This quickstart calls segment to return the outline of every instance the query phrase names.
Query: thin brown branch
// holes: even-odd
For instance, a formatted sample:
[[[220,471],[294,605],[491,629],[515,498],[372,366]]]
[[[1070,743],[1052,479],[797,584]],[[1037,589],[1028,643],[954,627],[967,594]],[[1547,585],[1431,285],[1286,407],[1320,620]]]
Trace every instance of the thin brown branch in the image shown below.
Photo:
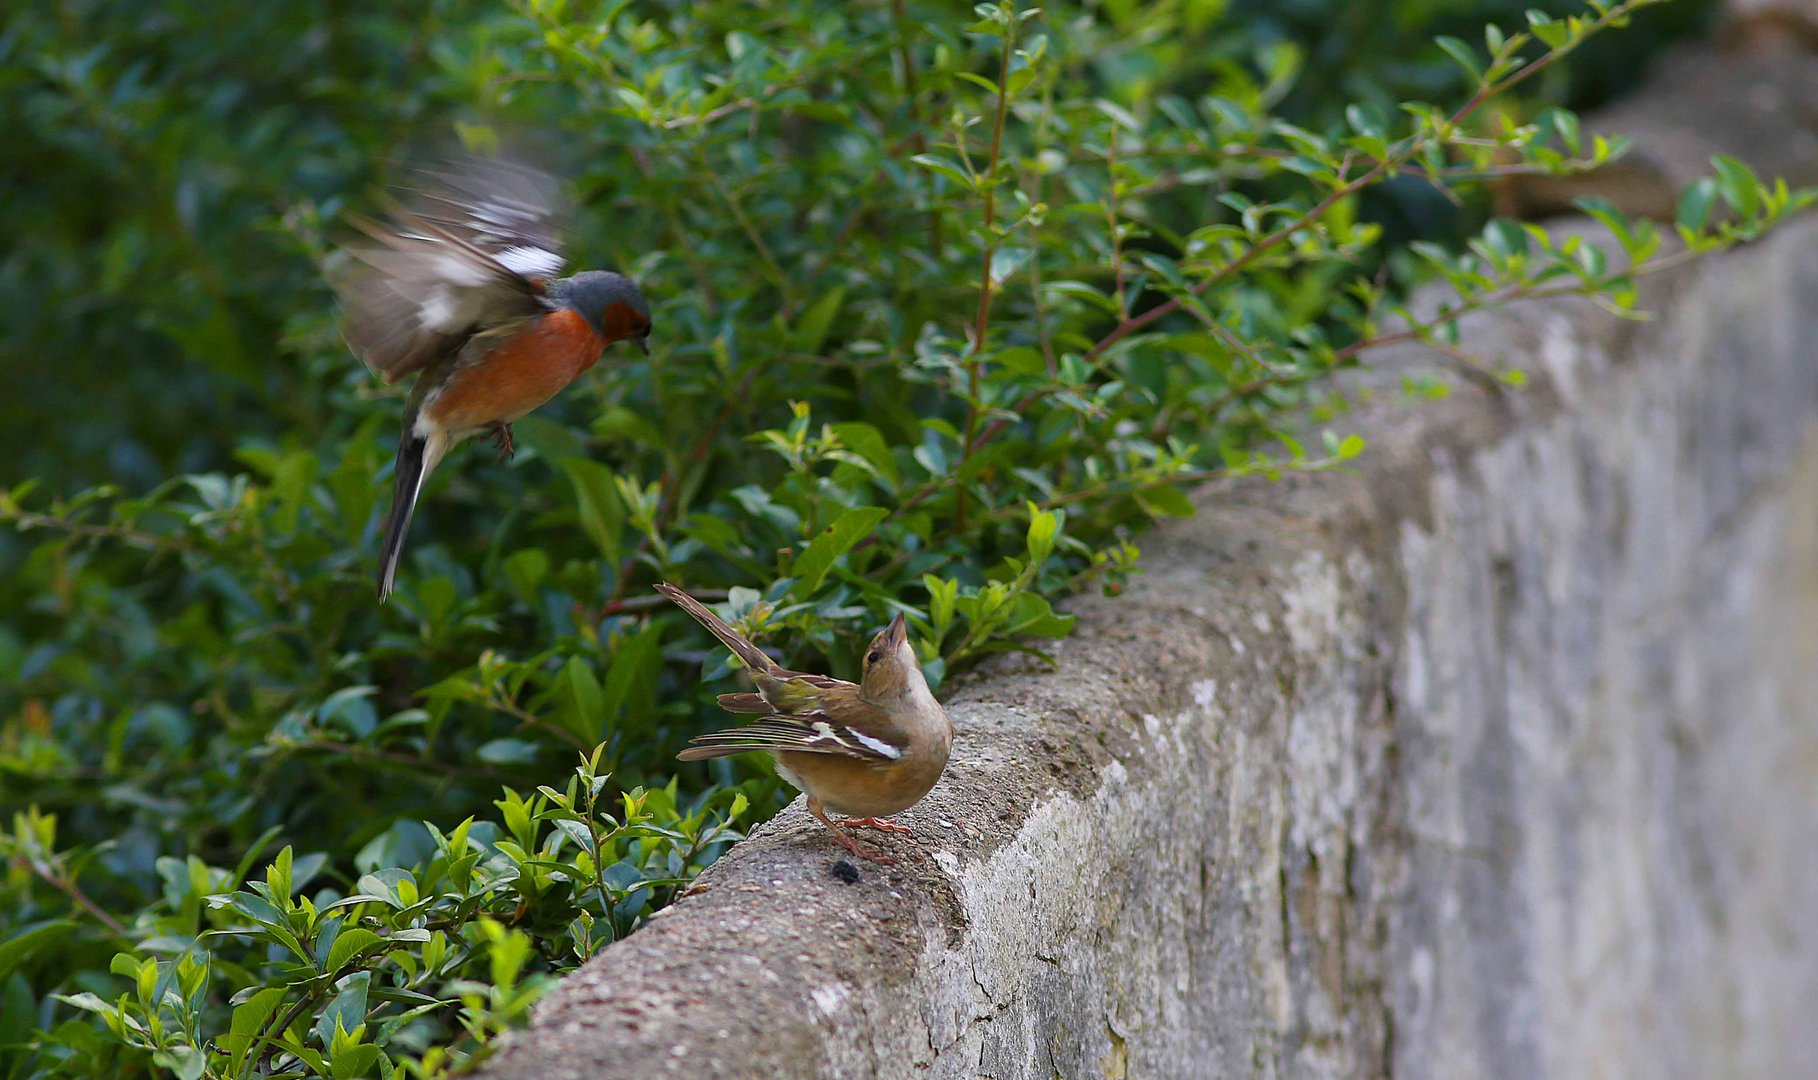
[[[495,692],[488,702],[491,707],[519,721],[519,729],[532,728],[542,731],[568,743],[584,753],[591,751],[593,745],[566,729],[537,717],[509,698]]]
[[[794,290],[791,282],[760,232],[745,211],[741,202],[722,180],[719,172],[710,165],[703,150],[699,155],[700,164],[712,187],[730,209],[738,225],[760,257],[772,282],[778,289],[783,301],[780,311],[786,320],[793,305]]]
[[[123,939],[128,939],[129,935],[126,927],[87,896],[61,866],[55,865],[48,860],[42,860],[21,856],[15,856],[15,862],[22,864],[42,880],[67,896],[76,906],[99,922],[114,936]]]
[[[289,744],[285,749],[295,751],[319,750],[386,765],[394,765],[418,772],[439,773],[449,777],[480,779],[496,782],[504,782],[511,778],[504,773],[486,766],[470,766],[444,762],[424,755],[401,753],[334,740],[317,739]]]
[[[181,537],[162,536],[120,526],[87,524],[68,520],[48,514],[19,511],[0,511],[0,521],[12,522],[20,531],[33,528],[57,530],[69,535],[103,539],[113,539],[132,547],[155,552],[170,549],[191,552],[199,550],[195,544]]]
[[[927,153],[928,145],[925,133],[929,125],[920,98],[913,54],[909,42],[909,27],[904,0],[892,0],[892,12],[897,38],[897,46],[908,106],[915,129],[910,141],[917,154]],[[942,260],[944,249],[944,231],[942,217],[938,206],[931,206],[928,213],[929,253],[937,264]]]
[[[753,107],[759,103],[759,99],[746,97],[725,104],[698,115],[673,118],[664,122],[661,126],[666,129],[672,130],[685,127],[704,125],[746,108]],[[767,98],[775,92],[777,88],[766,88],[763,98]]]
[[[979,417],[978,404],[983,382],[983,357],[993,294],[992,265],[997,246],[995,234],[995,192],[1010,93],[1008,85],[1016,19],[1014,12],[1004,29],[992,138],[987,168],[984,173],[983,216],[984,241],[982,246],[979,296],[968,363],[969,396],[965,431],[957,473],[963,475],[971,454]],[[967,493],[962,482],[955,504],[955,527],[962,532],[966,529]]]
[[[1481,167],[1469,164],[1448,166],[1433,169],[1404,162],[1392,166],[1392,175],[1440,179],[1463,182],[1536,175],[1571,175],[1597,167],[1593,160],[1580,158],[1568,160],[1552,166],[1529,163],[1508,163]],[[1175,157],[1206,160],[1238,168],[1245,159],[1272,162],[1286,161],[1302,156],[1292,149],[1244,144],[1228,144],[1220,146],[1189,145],[1154,147],[1123,151],[1124,159]],[[1180,176],[1168,175],[1139,189],[1145,195],[1167,190],[1182,183]],[[1080,152],[1068,156],[1069,164],[1094,164],[1104,160],[1104,155]],[[1245,168],[1239,178],[1252,178],[1262,175],[1253,168]],[[1381,159],[1366,156],[1358,164],[1373,165],[1381,163]]]
[[[260,1070],[266,1072],[269,1068],[273,1055],[280,1049],[277,1040],[302,1013],[316,1001],[317,995],[313,992],[309,992],[297,1000],[291,1007],[261,1030],[260,1038],[267,1040],[266,1048],[261,1057]]]

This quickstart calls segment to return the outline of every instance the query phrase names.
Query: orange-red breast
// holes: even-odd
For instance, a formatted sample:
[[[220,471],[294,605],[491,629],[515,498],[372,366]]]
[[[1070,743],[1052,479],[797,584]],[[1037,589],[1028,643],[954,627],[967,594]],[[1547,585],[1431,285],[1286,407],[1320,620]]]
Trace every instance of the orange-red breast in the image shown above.
[[[949,718],[928,687],[900,614],[869,643],[860,683],[784,669],[698,601],[669,584],[654,587],[712,633],[747,666],[757,692],[719,695],[719,705],[731,712],[761,714],[751,724],[698,736],[678,757],[693,760],[764,750],[774,755],[779,775],[806,794],[808,810],[831,829],[838,843],[852,853],[880,861],[892,861],[860,847],[846,829],[855,826],[907,832],[909,828],[884,819],[921,801],[943,773],[954,736]],[[828,817],[827,810],[849,816],[843,823]]]
[[[332,280],[341,302],[343,333],[352,351],[387,384],[420,372],[407,401],[378,580],[380,601],[389,595],[412,515],[425,481],[453,445],[481,431],[493,431],[503,455],[511,454],[511,423],[541,405],[594,365],[607,345],[629,339],[645,350],[651,326],[648,305],[635,283],[617,272],[596,270],[561,278],[559,185],[538,170],[499,160],[470,158],[419,171],[424,183],[391,209],[388,223],[355,219],[366,239],[346,246],[350,257]]]

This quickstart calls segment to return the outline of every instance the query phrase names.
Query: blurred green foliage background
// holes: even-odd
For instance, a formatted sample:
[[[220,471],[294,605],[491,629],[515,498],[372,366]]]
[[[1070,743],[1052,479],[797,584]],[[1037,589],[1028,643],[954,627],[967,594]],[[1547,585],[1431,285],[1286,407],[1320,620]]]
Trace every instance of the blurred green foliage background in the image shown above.
[[[328,330],[329,301],[314,264],[317,225],[349,204],[366,208],[387,160],[403,150],[451,145],[454,122],[494,119],[543,137],[551,166],[580,179],[589,199],[574,253],[588,263],[670,248],[682,237],[642,215],[614,221],[606,200],[629,206],[630,147],[663,140],[629,132],[622,118],[588,112],[581,89],[549,78],[549,56],[517,70],[529,22],[500,4],[434,0],[374,6],[341,1],[257,6],[230,20],[206,4],[76,0],[23,7],[0,36],[0,192],[8,209],[6,253],[0,264],[0,355],[12,375],[0,403],[1,481],[42,477],[67,490],[106,481],[141,491],[176,473],[224,467],[244,439],[319,438],[345,420],[329,388],[337,374],[359,375]],[[1517,22],[1523,9],[1577,10],[1573,3],[1426,0],[1140,3],[1081,4],[1105,23],[1107,39],[1080,69],[1094,92],[1132,105],[1164,89],[1190,95],[1210,88],[1219,64],[1243,63],[1270,45],[1291,45],[1304,59],[1278,113],[1315,127],[1355,101],[1448,100],[1464,86],[1464,74],[1430,44],[1437,33],[1472,38],[1486,21]],[[1630,87],[1669,42],[1701,32],[1717,9],[1713,0],[1680,0],[1627,33],[1591,41],[1575,63],[1549,71],[1537,97],[1581,110]],[[1415,182],[1372,195],[1373,213],[1421,234],[1461,230],[1449,203]],[[685,40],[743,26],[706,6]],[[659,22],[694,18],[687,6],[648,5]],[[575,4],[573,15],[600,18],[617,5]],[[882,1],[856,7],[880,19],[890,10]],[[943,6],[908,11],[916,21]]]

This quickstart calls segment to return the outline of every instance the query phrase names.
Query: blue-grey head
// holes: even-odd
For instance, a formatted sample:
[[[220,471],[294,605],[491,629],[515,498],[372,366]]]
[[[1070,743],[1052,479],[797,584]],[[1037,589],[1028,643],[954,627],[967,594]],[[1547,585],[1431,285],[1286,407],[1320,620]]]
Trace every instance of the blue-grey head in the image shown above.
[[[593,330],[609,344],[622,340],[631,340],[648,355],[647,337],[652,329],[648,303],[636,284],[626,276],[612,271],[587,271],[549,283],[546,295],[553,304],[574,309],[585,318]]]

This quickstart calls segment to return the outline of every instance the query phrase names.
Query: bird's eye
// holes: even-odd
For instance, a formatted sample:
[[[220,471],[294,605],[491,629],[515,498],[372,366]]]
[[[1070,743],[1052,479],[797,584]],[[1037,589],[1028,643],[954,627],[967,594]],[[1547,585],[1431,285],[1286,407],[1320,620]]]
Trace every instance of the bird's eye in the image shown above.
[[[867,654],[866,661],[873,664],[877,663],[882,660],[882,655],[880,651],[874,649]]]

